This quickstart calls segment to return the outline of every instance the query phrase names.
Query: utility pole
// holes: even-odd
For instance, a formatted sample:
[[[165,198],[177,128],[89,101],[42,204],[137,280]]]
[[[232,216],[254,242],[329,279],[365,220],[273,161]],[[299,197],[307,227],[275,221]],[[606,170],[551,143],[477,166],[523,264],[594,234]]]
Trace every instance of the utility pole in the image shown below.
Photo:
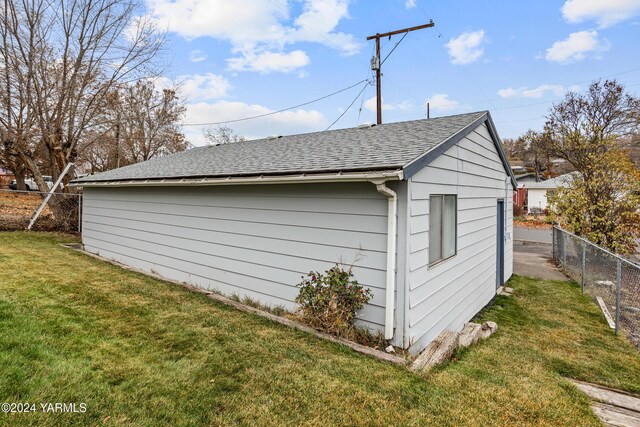
[[[397,30],[385,33],[380,33],[367,37],[367,41],[375,39],[376,46],[375,47],[375,55],[371,61],[371,69],[376,71],[376,86],[377,108],[377,123],[378,125],[382,124],[382,105],[381,82],[381,66],[389,55],[385,59],[381,61],[380,54],[380,38],[387,37],[390,39],[392,35],[404,34],[421,29],[429,28],[435,26],[434,22],[431,19],[428,24]],[[389,54],[393,51],[394,47]]]

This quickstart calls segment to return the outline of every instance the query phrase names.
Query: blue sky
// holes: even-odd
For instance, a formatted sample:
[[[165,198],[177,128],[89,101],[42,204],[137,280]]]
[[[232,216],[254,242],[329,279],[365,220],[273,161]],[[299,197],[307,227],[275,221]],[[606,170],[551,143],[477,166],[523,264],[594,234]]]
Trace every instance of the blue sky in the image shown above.
[[[636,94],[640,93],[640,0],[492,1],[364,0],[147,0],[148,15],[169,32],[166,54],[168,80],[179,83],[187,106],[186,123],[220,122],[271,112],[318,98],[371,77],[370,64],[374,43],[365,41],[368,35],[435,21],[436,27],[409,34],[383,65],[383,122],[391,122],[425,118],[425,102],[430,101],[431,117],[480,110],[490,110],[502,138],[515,137],[530,128],[541,129],[545,115],[552,103],[560,100],[566,90],[584,90],[592,80],[602,77],[616,78]],[[325,130],[353,101],[353,105],[332,128],[352,127],[361,122],[375,122],[375,86],[367,86],[360,98],[355,97],[367,83],[361,85],[319,102],[260,119],[227,124],[238,133],[250,138]],[[187,137],[196,145],[203,144],[202,126],[187,126]],[[402,36],[382,41],[383,58]]]

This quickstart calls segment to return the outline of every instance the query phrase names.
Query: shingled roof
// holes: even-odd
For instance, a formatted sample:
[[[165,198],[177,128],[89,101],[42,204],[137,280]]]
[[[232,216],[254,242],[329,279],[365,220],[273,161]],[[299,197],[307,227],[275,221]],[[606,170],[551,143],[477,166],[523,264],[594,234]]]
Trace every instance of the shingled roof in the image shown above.
[[[424,160],[437,155],[466,135],[486,119],[493,130],[488,112],[476,112],[466,114],[386,124],[371,127],[344,129],[239,142],[214,146],[200,147],[78,179],[73,183],[190,178],[240,177],[268,175],[284,175],[302,173],[318,173],[399,170],[404,170],[406,178]]]

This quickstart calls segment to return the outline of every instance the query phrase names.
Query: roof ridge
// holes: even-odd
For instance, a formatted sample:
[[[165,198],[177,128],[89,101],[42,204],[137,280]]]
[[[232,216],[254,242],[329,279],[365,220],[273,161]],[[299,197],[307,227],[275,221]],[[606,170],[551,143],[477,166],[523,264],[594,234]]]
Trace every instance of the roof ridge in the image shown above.
[[[379,128],[387,126],[408,124],[418,122],[433,121],[471,115],[488,113],[488,110],[480,110],[476,111],[445,116],[407,120],[385,123],[378,125],[374,125],[369,128],[361,129],[357,126],[353,127],[334,129],[329,130],[308,132],[296,134],[282,135],[277,135],[282,138],[308,136],[318,134],[329,134],[339,132],[351,131],[356,129],[363,130],[374,128]],[[253,143],[260,141],[272,141],[271,136],[235,142],[232,144]],[[215,144],[213,145],[202,146],[208,148],[222,146],[229,144]]]

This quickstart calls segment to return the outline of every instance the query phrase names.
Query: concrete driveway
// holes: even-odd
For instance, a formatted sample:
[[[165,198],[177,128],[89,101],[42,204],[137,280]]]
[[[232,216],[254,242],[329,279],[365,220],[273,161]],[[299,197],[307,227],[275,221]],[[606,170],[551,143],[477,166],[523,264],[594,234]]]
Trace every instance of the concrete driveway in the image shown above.
[[[536,243],[514,240],[513,246],[514,252],[514,258],[513,265],[515,274],[525,276],[547,280],[561,280],[565,281],[570,280],[552,263],[552,247],[550,243]]]
[[[514,242],[541,243],[552,244],[552,229],[533,229],[518,227],[514,227]],[[637,250],[635,254],[630,256],[629,258],[637,263],[640,262],[640,238],[637,242]],[[549,249],[549,254],[551,254],[551,249]]]
[[[552,260],[552,231],[549,229],[534,229],[514,227],[514,274],[547,280],[569,280],[554,264]]]
[[[517,227],[514,227],[514,240],[519,241],[546,243],[551,244],[552,242],[552,233],[551,229],[533,229]]]

